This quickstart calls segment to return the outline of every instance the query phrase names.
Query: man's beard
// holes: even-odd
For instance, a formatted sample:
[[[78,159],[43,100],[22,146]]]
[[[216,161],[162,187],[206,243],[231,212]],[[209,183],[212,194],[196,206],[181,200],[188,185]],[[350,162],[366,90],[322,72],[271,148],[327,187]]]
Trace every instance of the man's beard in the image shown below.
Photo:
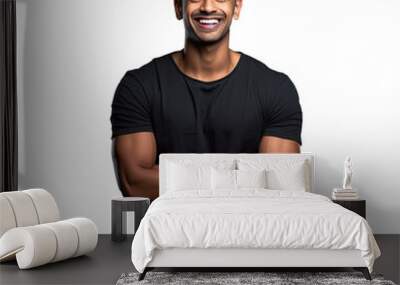
[[[230,31],[230,27],[226,30],[222,32],[222,33],[218,38],[210,40],[204,40],[199,37],[194,30],[190,24],[189,33],[188,31],[189,36],[187,38],[191,41],[195,43],[196,43],[196,45],[202,46],[213,45],[221,41],[228,35]]]

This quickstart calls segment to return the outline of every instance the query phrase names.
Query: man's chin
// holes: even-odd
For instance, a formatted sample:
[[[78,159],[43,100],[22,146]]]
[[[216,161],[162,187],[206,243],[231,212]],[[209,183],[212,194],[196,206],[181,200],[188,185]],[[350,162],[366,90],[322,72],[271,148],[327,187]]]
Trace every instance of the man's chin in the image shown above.
[[[207,36],[197,35],[197,41],[200,45],[201,44],[207,45],[214,44],[221,41],[224,38],[220,35],[216,36]]]

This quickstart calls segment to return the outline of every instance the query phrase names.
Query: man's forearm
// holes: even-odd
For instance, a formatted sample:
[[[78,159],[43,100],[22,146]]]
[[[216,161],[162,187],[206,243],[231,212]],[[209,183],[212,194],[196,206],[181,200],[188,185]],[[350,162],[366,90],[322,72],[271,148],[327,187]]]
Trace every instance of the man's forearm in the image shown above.
[[[127,195],[133,197],[133,196],[138,197],[148,197],[152,201],[159,196],[159,170],[158,165],[155,165],[151,168],[137,167],[133,170],[134,174],[128,175],[129,179],[124,179],[123,186],[125,191]]]
[[[286,139],[270,136],[263,136],[260,143],[259,148],[259,153],[300,153],[300,145],[296,142],[292,140]]]

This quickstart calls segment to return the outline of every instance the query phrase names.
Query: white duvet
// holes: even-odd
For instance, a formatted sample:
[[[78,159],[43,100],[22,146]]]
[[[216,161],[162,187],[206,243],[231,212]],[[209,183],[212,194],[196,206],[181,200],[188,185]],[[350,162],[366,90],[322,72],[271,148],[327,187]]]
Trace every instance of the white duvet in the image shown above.
[[[136,269],[141,273],[152,258],[154,249],[161,249],[173,247],[184,248],[192,247],[199,248],[306,248],[329,249],[358,249],[370,272],[372,271],[374,260],[380,256],[380,252],[367,221],[360,216],[334,203],[324,196],[307,192],[253,189],[243,189],[239,191],[223,191],[219,190],[217,194],[197,191],[183,191],[166,193],[152,202],[135,235],[132,244],[131,258]]]

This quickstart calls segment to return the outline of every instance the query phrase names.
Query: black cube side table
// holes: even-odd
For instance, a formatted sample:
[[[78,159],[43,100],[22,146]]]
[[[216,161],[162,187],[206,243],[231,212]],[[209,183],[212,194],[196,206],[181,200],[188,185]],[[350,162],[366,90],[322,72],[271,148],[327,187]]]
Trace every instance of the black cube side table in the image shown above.
[[[145,214],[150,204],[150,199],[143,197],[117,197],[112,199],[112,219],[112,233],[111,235],[112,241],[122,241],[126,239],[126,232],[127,224],[126,212],[133,211],[135,216],[135,234],[139,226],[140,222]]]
[[[366,200],[332,200],[333,202],[338,204],[344,207],[345,208],[350,210],[356,213],[366,219]]]

